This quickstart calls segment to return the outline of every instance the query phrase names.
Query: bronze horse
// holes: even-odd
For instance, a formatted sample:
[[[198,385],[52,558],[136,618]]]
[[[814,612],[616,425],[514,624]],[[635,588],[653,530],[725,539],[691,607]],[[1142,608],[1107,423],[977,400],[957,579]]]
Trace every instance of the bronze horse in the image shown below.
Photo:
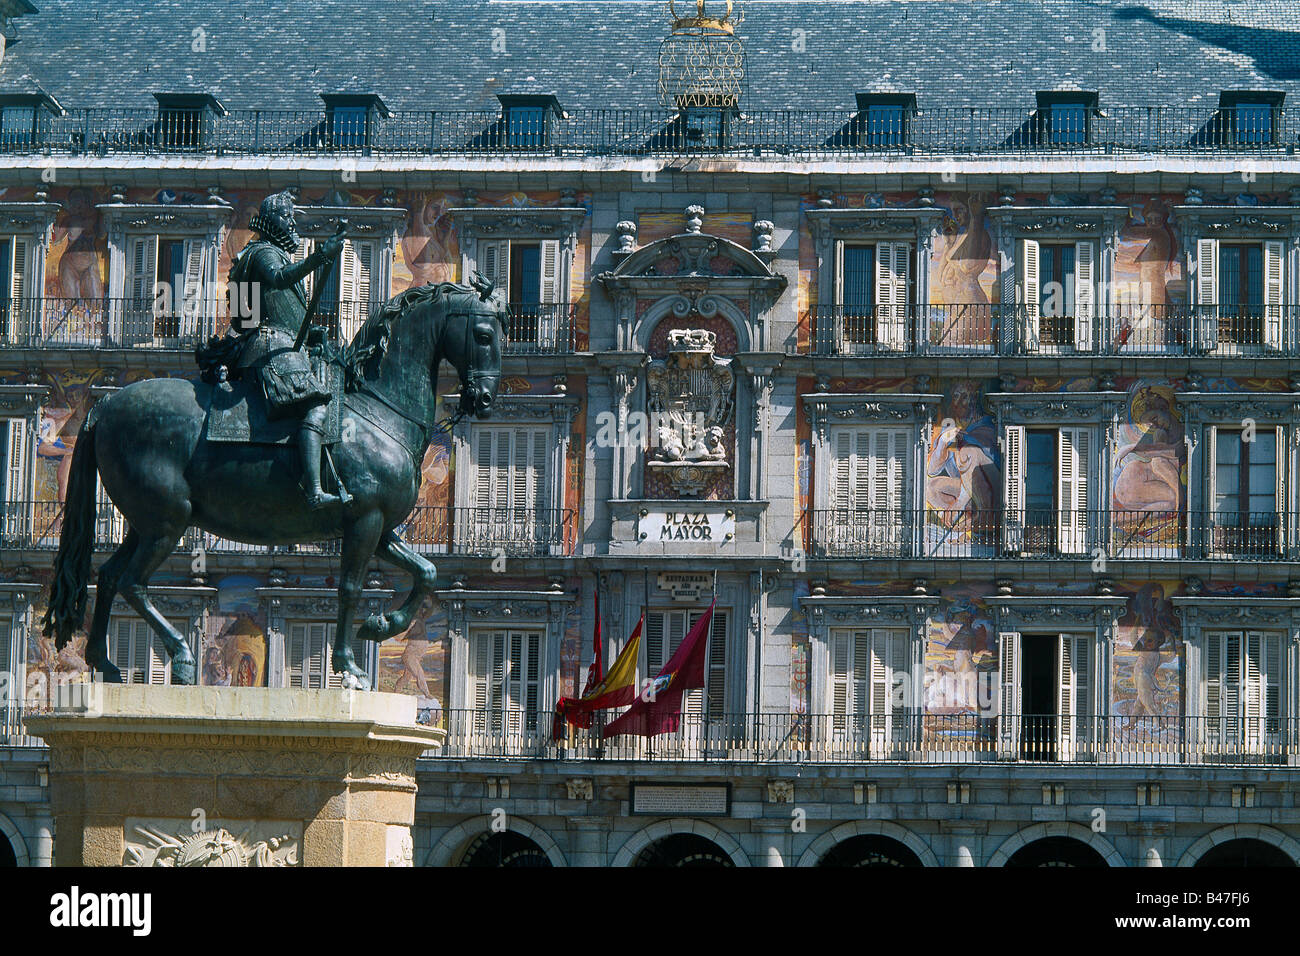
[[[342,407],[343,440],[333,447],[333,466],[351,499],[345,506],[313,511],[298,485],[301,469],[291,448],[271,445],[212,443],[204,435],[209,384],[176,378],[149,379],[128,386],[92,407],[76,441],[44,632],[62,649],[85,619],[96,513],[96,475],[127,523],[123,541],[101,567],[85,659],[108,682],[121,682],[121,673],[109,658],[106,636],[113,599],[118,592],[157,634],[171,659],[173,683],[195,684],[197,665],[188,644],[148,599],[147,584],[189,525],[241,543],[272,545],[342,539],[337,633],[332,651],[332,667],[347,687],[366,688],[366,675],[356,663],[350,640],[355,609],[372,555],[413,575],[412,590],[398,610],[366,619],[357,637],[379,641],[403,632],[436,579],[435,567],[405,544],[395,529],[415,506],[423,457],[431,437],[439,367],[444,358],[458,371],[461,388],[458,415],[488,418],[497,392],[507,316],[503,293],[476,275],[469,286],[443,282],[406,291],[373,312],[342,356],[349,380]]]

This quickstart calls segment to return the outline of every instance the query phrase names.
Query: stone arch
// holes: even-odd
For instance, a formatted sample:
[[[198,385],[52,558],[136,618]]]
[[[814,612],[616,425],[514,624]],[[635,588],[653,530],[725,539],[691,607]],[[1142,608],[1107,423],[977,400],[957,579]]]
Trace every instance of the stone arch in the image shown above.
[[[0,836],[6,838],[11,847],[18,867],[27,867],[32,865],[31,860],[24,837],[10,818],[4,814],[0,812]]]
[[[1177,867],[1191,867],[1207,852],[1215,846],[1238,839],[1249,839],[1258,840],[1276,847],[1288,856],[1300,867],[1300,842],[1281,831],[1272,827],[1256,824],[1234,824],[1221,827],[1212,831],[1191,844],[1178,860]]]
[[[912,832],[893,822],[877,820],[859,820],[841,824],[818,836],[801,855],[796,865],[800,867],[815,867],[831,848],[848,839],[858,836],[880,836],[895,840],[914,853],[925,867],[938,867],[942,864],[929,846]]]
[[[493,819],[489,814],[466,819],[442,835],[429,850],[423,865],[427,867],[444,867],[453,865],[453,860],[462,850],[470,839],[490,830]],[[543,850],[553,867],[563,867],[569,865],[557,843],[543,829],[521,817],[510,815],[507,819],[507,829],[532,840]]]
[[[630,867],[642,850],[651,844],[664,837],[680,833],[692,833],[711,841],[730,857],[736,867],[747,867],[751,865],[749,858],[739,843],[730,835],[713,825],[703,821],[684,818],[657,821],[631,835],[617,852],[611,865],[617,867]]]
[[[1061,821],[1054,821],[1035,824],[1014,833],[1003,842],[992,855],[986,865],[990,867],[1003,867],[1015,852],[1029,844],[1048,837],[1065,837],[1077,840],[1093,849],[1112,867],[1128,866],[1123,857],[1111,844],[1089,828],[1077,823]]]
[[[669,293],[656,300],[634,324],[633,335],[636,346],[642,353],[648,353],[650,337],[661,321],[670,318],[686,320],[693,314],[690,300],[677,293]],[[718,317],[730,324],[736,335],[736,352],[750,351],[750,339],[749,318],[728,296],[721,294],[704,294],[693,303],[698,307],[698,314],[706,318]]]

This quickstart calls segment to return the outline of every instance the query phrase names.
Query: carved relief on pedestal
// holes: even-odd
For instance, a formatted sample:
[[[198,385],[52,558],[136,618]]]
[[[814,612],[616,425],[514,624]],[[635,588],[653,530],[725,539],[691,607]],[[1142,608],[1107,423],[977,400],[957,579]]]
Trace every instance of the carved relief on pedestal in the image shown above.
[[[682,329],[669,332],[669,350],[666,359],[649,362],[647,370],[647,401],[654,431],[648,468],[663,474],[678,493],[687,496],[699,495],[716,473],[728,467],[724,435],[734,410],[734,379],[729,360],[718,359],[715,354],[716,338],[714,332],[698,329]]]
[[[209,867],[222,868],[283,867],[300,865],[301,823],[230,823],[220,826],[210,820],[208,828],[195,832],[192,819],[128,819],[124,825],[125,845],[123,865],[134,867]]]

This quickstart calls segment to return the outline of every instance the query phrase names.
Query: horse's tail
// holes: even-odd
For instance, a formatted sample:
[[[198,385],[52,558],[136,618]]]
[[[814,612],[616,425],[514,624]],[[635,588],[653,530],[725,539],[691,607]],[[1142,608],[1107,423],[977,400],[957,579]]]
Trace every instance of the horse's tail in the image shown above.
[[[74,449],[66,496],[61,537],[54,565],[48,606],[42,621],[45,637],[54,637],[57,648],[62,649],[85,619],[88,586],[91,568],[96,518],[96,488],[97,464],[94,444],[95,430],[93,409],[80,430]]]

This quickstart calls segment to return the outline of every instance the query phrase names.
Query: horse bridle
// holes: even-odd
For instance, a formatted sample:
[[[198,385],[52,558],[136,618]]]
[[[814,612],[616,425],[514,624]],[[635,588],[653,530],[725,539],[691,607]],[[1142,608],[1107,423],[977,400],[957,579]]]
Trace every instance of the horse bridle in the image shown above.
[[[470,414],[459,407],[454,412],[433,426],[442,433],[449,433]],[[464,340],[469,343],[473,342],[471,323],[476,316],[483,313],[466,311],[462,313],[448,312],[448,319],[464,315],[465,323]],[[465,372],[465,386],[472,390],[481,380],[492,377],[492,372],[470,369]],[[479,292],[480,301],[486,302],[490,297],[494,287],[489,287],[486,292]],[[504,323],[501,323],[502,343],[504,345],[505,331]]]

